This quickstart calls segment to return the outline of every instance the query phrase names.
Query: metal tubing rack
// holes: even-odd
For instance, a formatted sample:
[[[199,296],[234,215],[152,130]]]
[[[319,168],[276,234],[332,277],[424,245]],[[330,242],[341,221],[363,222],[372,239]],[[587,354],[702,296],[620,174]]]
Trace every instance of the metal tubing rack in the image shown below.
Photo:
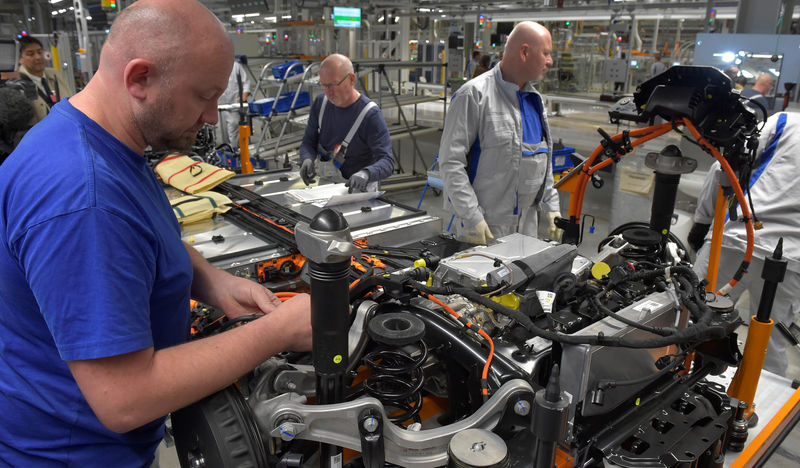
[[[412,128],[417,126],[417,103],[436,100],[440,98],[426,99],[417,96],[419,76],[415,82],[414,96],[410,102],[401,103],[399,90],[396,94],[387,70],[389,68],[396,68],[398,75],[398,88],[401,82],[401,70],[405,68],[439,68],[444,67],[446,72],[447,64],[436,62],[394,61],[379,61],[361,60],[352,62],[360,85],[366,96],[370,98],[369,93],[363,81],[363,77],[359,77],[359,70],[366,69],[379,75],[378,86],[379,91],[377,102],[378,106],[383,110],[383,95],[380,91],[383,87],[383,80],[385,80],[386,87],[390,90],[393,101],[398,109],[399,119],[405,127],[413,143],[415,154],[412,164],[412,173],[417,176],[416,165],[417,157],[421,162],[424,168],[425,162]],[[410,124],[401,106],[414,104],[414,125]],[[447,87],[444,85],[443,108],[443,123],[446,116],[447,98]]]

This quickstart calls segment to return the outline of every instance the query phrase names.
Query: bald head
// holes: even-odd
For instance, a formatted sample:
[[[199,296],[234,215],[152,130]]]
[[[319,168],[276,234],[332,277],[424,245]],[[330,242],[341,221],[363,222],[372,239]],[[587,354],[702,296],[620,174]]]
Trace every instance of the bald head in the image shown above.
[[[500,64],[503,77],[506,81],[514,82],[522,89],[528,82],[541,80],[552,62],[551,54],[552,48],[552,41],[550,33],[545,27],[538,23],[530,21],[524,21],[515,26],[508,38],[503,58]]]
[[[763,73],[758,76],[756,83],[753,88],[763,95],[767,95],[770,91],[774,83],[774,78],[772,74],[768,73]]]
[[[349,58],[341,54],[336,53],[326,57],[321,64],[320,70],[330,71],[342,75],[349,73],[354,73],[354,69],[352,63]]]
[[[329,101],[338,107],[346,107],[351,105],[360,97],[360,93],[355,90],[356,77],[352,63],[349,58],[341,54],[332,54],[325,59],[320,66],[319,76],[321,85],[326,96]]]
[[[232,45],[222,25],[214,15],[201,4],[193,0],[140,0],[121,12],[114,21],[101,53],[99,68],[123,66],[132,59],[141,58],[151,60],[166,71],[195,59],[199,56],[218,53],[227,54],[233,59]]]
[[[148,145],[157,150],[168,149],[183,150],[190,147],[199,129],[206,123],[217,123],[217,99],[227,86],[234,59],[232,44],[222,25],[212,13],[196,0],[139,0],[121,12],[115,20],[103,47],[97,72],[84,89],[70,100],[73,105],[135,151],[142,152]]]

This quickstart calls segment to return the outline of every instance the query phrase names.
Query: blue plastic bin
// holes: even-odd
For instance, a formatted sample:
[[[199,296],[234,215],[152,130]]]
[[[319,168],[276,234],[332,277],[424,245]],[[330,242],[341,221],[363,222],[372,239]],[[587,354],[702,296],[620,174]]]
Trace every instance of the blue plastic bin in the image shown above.
[[[572,159],[570,157],[571,154],[575,152],[575,148],[569,147],[565,147],[557,150],[553,150],[552,157],[552,168],[554,172],[560,172],[569,169],[573,167]]]
[[[296,60],[273,66],[271,70],[274,78],[278,79],[282,79],[302,73],[303,73],[303,65],[297,66],[292,68],[287,76],[287,70],[293,65],[300,62]]]
[[[268,115],[271,110],[274,100],[274,98],[265,98],[249,102],[248,105],[249,111],[253,114]]]
[[[277,103],[276,110],[278,112],[287,112],[289,111],[296,92],[288,92],[290,93],[285,93],[280,96]],[[294,107],[296,109],[310,105],[310,96],[308,92],[300,92]]]
[[[248,103],[249,110],[253,114],[268,115],[272,109],[275,99],[276,98],[265,98]],[[277,103],[276,112],[288,112],[290,108],[296,92],[289,92],[280,95]],[[296,109],[310,105],[310,96],[308,92],[300,92],[294,107]]]

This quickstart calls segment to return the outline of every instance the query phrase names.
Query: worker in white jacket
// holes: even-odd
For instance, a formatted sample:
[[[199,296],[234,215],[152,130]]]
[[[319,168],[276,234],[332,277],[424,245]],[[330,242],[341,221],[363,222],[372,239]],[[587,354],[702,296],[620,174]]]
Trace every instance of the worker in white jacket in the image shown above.
[[[247,70],[243,64],[237,58],[234,63],[229,79],[227,87],[218,100],[218,105],[222,106],[226,105],[226,108],[220,112],[221,120],[219,124],[224,130],[222,137],[224,142],[229,144],[234,148],[239,148],[239,136],[240,110],[238,106],[230,109],[227,105],[243,103],[243,108],[244,112],[248,112],[248,99],[250,95],[251,87],[250,81]],[[241,80],[242,86],[241,93],[239,89],[239,80]]]
[[[457,238],[475,244],[486,244],[486,240],[516,232],[536,236],[538,223],[537,206],[546,213],[550,226],[550,237],[557,237],[554,221],[560,210],[557,191],[553,187],[553,177],[551,167],[552,142],[542,98],[532,83],[541,79],[553,62],[551,57],[552,43],[549,31],[538,23],[522,22],[515,27],[508,39],[504,56],[499,65],[463,85],[454,95],[447,113],[439,153],[439,161],[444,183],[444,208],[455,215],[455,231]]]
[[[729,293],[736,303],[744,291],[749,291],[749,308],[740,306],[740,315],[747,321],[757,312],[764,281],[761,276],[764,258],[773,254],[779,239],[783,236],[783,256],[789,263],[783,282],[779,284],[772,311],[771,319],[788,327],[800,309],[800,204],[800,184],[796,183],[800,163],[800,113],[781,113],[770,117],[761,133],[757,155],[749,185],[749,190],[757,220],[763,223],[763,229],[755,231],[755,242],[753,259],[744,277]],[[695,223],[689,235],[689,242],[698,252],[694,268],[700,278],[704,278],[707,270],[711,236],[708,232],[713,220],[715,200],[721,172],[717,161],[711,168],[698,198],[698,206],[694,216]],[[717,287],[730,280],[744,258],[746,243],[746,231],[740,208],[736,222],[726,218],[720,261]],[[779,375],[785,375],[787,366],[786,347],[789,341],[773,326],[764,368]]]

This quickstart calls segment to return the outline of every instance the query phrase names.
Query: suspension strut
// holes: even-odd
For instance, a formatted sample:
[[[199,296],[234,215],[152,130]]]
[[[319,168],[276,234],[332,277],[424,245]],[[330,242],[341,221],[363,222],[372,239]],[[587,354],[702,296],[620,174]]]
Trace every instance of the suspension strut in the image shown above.
[[[358,250],[353,244],[348,225],[342,213],[326,208],[311,220],[310,224],[302,222],[296,225],[295,234],[298,249],[308,259],[311,293],[311,310],[313,363],[316,375],[316,395],[318,404],[330,404],[343,402],[344,379],[348,365],[349,300],[348,273],[352,256],[357,254]],[[320,467],[341,466],[342,448],[327,444],[320,444]]]

